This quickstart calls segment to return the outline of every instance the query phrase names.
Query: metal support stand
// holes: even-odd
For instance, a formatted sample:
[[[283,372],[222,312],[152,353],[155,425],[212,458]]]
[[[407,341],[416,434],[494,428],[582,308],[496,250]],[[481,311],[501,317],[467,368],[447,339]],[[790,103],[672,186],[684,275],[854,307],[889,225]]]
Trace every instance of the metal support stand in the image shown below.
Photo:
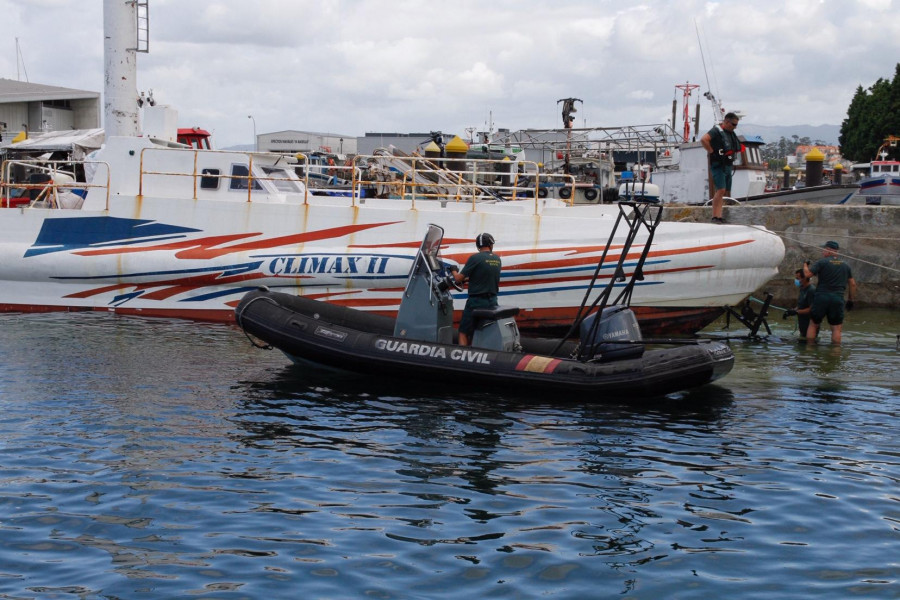
[[[756,339],[760,337],[758,333],[760,326],[764,326],[768,336],[773,334],[766,321],[769,306],[773,298],[772,294],[767,292],[766,296],[759,313],[756,313],[750,305],[750,299],[746,300],[742,306],[740,312],[736,311],[733,307],[727,306],[725,308],[727,312],[726,325],[726,330],[730,325],[730,319],[733,316],[741,323],[750,330],[749,337]]]

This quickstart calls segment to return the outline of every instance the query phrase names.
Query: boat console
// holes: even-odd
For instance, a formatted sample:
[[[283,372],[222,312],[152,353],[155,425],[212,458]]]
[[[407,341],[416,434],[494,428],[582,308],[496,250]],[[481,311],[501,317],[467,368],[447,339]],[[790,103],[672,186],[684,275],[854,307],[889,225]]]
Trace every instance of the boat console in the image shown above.
[[[441,227],[431,223],[413,262],[402,298],[394,330],[394,337],[416,340],[452,344],[454,337],[452,288],[461,291],[447,265],[440,260],[439,253],[444,231]],[[502,351],[516,351],[521,347],[519,331],[514,318],[519,312],[519,307],[498,307],[475,310],[476,327],[471,346]]]

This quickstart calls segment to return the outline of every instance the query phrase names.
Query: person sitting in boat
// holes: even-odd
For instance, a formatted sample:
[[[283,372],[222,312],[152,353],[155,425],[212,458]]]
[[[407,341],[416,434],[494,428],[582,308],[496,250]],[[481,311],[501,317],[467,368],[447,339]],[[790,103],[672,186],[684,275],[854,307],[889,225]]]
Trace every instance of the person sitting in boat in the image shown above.
[[[479,308],[492,308],[498,306],[497,298],[502,264],[500,257],[493,253],[493,248],[495,241],[492,235],[488,233],[481,233],[476,238],[475,242],[478,252],[470,256],[462,270],[453,272],[454,279],[459,283],[467,281],[469,290],[468,297],[462,316],[459,328],[459,344],[465,346],[470,345],[475,329],[475,322],[472,316],[472,311]]]

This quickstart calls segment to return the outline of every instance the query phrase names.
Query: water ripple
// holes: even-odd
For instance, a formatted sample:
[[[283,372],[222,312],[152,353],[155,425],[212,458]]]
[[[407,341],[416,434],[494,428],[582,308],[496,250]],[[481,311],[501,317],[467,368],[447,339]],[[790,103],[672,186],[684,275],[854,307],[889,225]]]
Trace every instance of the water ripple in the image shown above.
[[[898,388],[893,371],[897,352],[877,347],[880,337],[848,332],[846,347],[800,347],[790,342],[732,343],[739,360],[735,372],[715,385],[638,406],[568,402],[433,389],[426,385],[318,375],[287,367],[282,356],[253,350],[232,327],[90,315],[0,316],[0,341],[7,354],[0,376],[0,598],[296,597],[456,598],[461,594],[493,598],[622,596],[628,598],[798,598],[897,597],[900,547],[900,448],[896,440]],[[897,324],[876,315],[879,332]]]

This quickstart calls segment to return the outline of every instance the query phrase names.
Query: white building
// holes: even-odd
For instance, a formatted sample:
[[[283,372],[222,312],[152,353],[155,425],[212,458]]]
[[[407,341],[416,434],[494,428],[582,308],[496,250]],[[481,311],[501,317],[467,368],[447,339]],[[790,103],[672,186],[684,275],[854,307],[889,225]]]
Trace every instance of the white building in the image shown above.
[[[258,150],[261,151],[287,154],[306,153],[317,151],[321,151],[339,154],[357,154],[357,140],[355,136],[330,133],[307,132],[292,130],[260,134],[257,137]]]
[[[74,130],[86,130],[99,128],[101,123],[101,93],[18,81],[0,78],[0,134],[5,142],[24,130],[30,132],[40,132]]]

